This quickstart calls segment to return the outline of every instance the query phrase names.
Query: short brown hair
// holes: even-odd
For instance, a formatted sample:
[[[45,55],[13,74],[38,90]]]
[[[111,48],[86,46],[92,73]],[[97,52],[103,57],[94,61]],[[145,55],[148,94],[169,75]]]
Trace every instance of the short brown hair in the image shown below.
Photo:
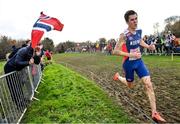
[[[30,40],[29,39],[24,42],[27,44],[32,41]]]
[[[128,10],[124,15],[125,21],[128,22],[130,14],[131,15],[137,14],[136,15],[138,14],[133,10]]]

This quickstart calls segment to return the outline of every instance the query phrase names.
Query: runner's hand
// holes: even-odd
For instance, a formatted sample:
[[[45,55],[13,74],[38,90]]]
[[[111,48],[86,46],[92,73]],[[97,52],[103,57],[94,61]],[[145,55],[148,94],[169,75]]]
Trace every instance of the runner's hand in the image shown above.
[[[141,58],[141,53],[139,52],[133,52],[135,53],[130,53],[130,57],[137,58],[137,59]]]
[[[150,51],[151,50],[155,50],[155,46],[156,45],[152,44],[150,45],[149,46]]]

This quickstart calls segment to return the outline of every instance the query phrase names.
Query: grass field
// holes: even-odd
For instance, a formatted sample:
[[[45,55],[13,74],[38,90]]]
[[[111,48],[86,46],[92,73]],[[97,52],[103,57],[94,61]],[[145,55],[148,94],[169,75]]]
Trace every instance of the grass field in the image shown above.
[[[0,73],[1,75],[4,69],[4,66],[5,62],[0,62]]]
[[[122,62],[122,57],[116,56],[106,56],[102,54],[85,54],[72,53],[68,54],[57,54],[52,57],[56,64],[50,65],[45,69],[45,82],[40,84],[38,90],[40,93],[35,96],[41,100],[39,101],[33,101],[22,121],[22,123],[52,123],[59,122],[63,123],[67,122],[80,123],[88,123],[92,122],[97,123],[136,122],[151,122],[144,117],[139,111],[134,109],[124,98],[135,105],[142,110],[150,117],[151,113],[148,98],[147,98],[142,84],[139,79],[135,75],[135,86],[132,90],[126,89],[128,88],[118,82],[113,81],[112,78],[115,72],[119,72],[122,76],[123,74],[121,62]],[[144,61],[150,71],[151,76],[157,100],[157,108],[158,110],[168,122],[180,122],[180,83],[180,56],[174,56],[174,60],[172,61],[170,56],[143,56]],[[3,70],[4,63],[0,63],[0,70]],[[72,71],[66,68],[72,69]]]
[[[54,59],[56,63],[61,63],[68,67],[93,80],[112,97],[117,99],[119,102],[129,114],[142,122],[146,122],[146,120],[142,118],[143,117],[129,105],[120,97],[117,95],[120,93],[129,98],[129,100],[143,110],[150,116],[151,114],[149,103],[148,99],[144,91],[144,87],[135,75],[135,87],[133,88],[133,92],[130,93],[128,89],[125,86],[118,82],[113,82],[112,78],[115,72],[119,72],[122,76],[123,73],[121,63],[123,57],[113,56],[107,56],[100,54],[81,54],[73,53],[71,54],[64,54],[54,55]],[[144,61],[150,71],[151,76],[156,96],[157,100],[157,108],[159,112],[163,114],[163,118],[164,116],[168,122],[180,122],[180,110],[179,112],[180,104],[180,56],[174,56],[174,61],[172,61],[170,56],[143,56]],[[90,72],[91,72],[104,80],[105,81],[100,83],[98,79],[93,77]],[[67,62],[69,64],[63,64]]]
[[[122,122],[126,123],[135,122],[134,120],[127,116],[121,108],[110,98],[108,96],[102,89],[98,87],[96,83],[87,79],[76,73],[60,65],[55,64],[47,66],[44,73],[45,74],[44,78],[45,82],[41,84],[38,90],[40,93],[35,96],[41,101],[36,101],[32,102],[32,104],[28,109],[21,123],[113,123]]]

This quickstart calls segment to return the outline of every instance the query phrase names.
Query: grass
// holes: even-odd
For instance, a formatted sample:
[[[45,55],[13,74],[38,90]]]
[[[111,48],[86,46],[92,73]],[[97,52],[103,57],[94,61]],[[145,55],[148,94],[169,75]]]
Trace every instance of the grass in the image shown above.
[[[44,73],[45,75],[45,82],[41,84],[38,90],[40,93],[35,95],[41,101],[34,101],[30,107],[29,107],[27,112],[22,120],[22,123],[115,123],[120,122],[129,123],[134,121],[126,115],[120,107],[100,88],[93,82],[70,70],[58,64],[48,65]]]
[[[122,59],[121,55],[120,57],[114,56],[107,56],[103,54],[95,54],[79,53],[81,54],[77,53],[67,53],[63,54],[55,54],[53,57],[55,61],[60,60],[65,60],[67,57],[68,59],[72,57],[74,58],[74,57],[78,59],[78,58],[87,57],[96,57],[101,56],[101,58],[103,57],[105,59],[111,61],[117,61],[115,62],[119,61],[118,62],[122,60]],[[172,57],[174,58],[172,62],[171,57],[172,56],[167,56],[161,55],[163,56],[153,55],[143,55],[142,57],[144,61],[152,62],[154,63],[155,61],[159,63],[159,62],[163,63],[161,62],[165,63],[170,62],[170,64],[176,64],[178,63],[179,65],[180,61],[180,56],[176,56]]]
[[[113,73],[117,72],[118,71],[122,72],[122,57],[114,56],[107,56],[100,54],[79,54],[72,53],[68,54],[56,54],[54,57],[55,62],[59,63],[63,62],[68,63],[75,66],[80,68],[84,68],[86,71],[87,69],[93,72],[94,72],[98,71],[101,72],[106,71],[103,73],[109,73],[113,71]],[[158,69],[159,71],[158,75],[160,73],[172,74],[172,72],[178,74],[180,73],[179,69],[180,65],[180,56],[174,56],[174,60],[172,62],[171,57],[172,56],[163,56],[152,55],[148,56],[143,56],[142,58],[144,62],[152,73],[154,72],[153,70],[157,71]]]
[[[4,70],[4,67],[5,63],[4,61],[2,62],[0,62],[0,73],[1,75]]]
[[[57,63],[61,63],[63,60],[63,62],[78,66],[78,63],[80,63],[81,67],[83,64],[86,68],[87,64],[89,65],[87,66],[91,66],[95,65],[98,68],[102,69],[102,67],[109,66],[109,68],[113,66],[117,66],[121,68],[122,66],[122,57],[112,56],[106,56],[102,54],[85,54],[69,53],[67,54],[58,54],[54,55],[54,59]],[[151,55],[147,56],[143,56],[142,58],[147,66],[147,67],[154,68],[161,67],[159,68],[168,69],[174,69],[172,68],[178,69],[176,68],[180,66],[180,56],[174,56],[174,60],[172,62],[171,57],[172,56],[164,56]],[[88,60],[88,63],[87,62],[86,60]]]
[[[150,111],[150,107],[148,99],[144,91],[144,86],[138,78],[135,73],[135,85],[133,89],[134,93],[129,94],[128,88],[121,84],[117,83],[112,80],[113,75],[118,71],[123,76],[122,61],[122,57],[116,56],[106,56],[102,54],[91,54],[83,53],[79,54],[75,53],[69,53],[67,54],[60,54],[54,55],[55,62],[60,63],[62,62],[67,63],[67,67],[71,68],[76,71],[90,79],[92,79],[110,94],[112,94],[113,91],[127,93],[133,101],[140,106],[149,115],[151,115]],[[179,111],[180,105],[180,100],[179,98],[180,94],[179,90],[180,86],[180,56],[174,56],[174,61],[171,60],[171,56],[166,56],[150,55],[148,56],[143,56],[142,58],[150,72],[151,80],[153,84],[156,97],[157,108],[160,113],[162,113],[164,118],[169,122],[179,122],[180,115]],[[133,112],[127,103],[124,103],[122,107],[130,112],[127,113],[132,116],[141,120],[145,123],[146,121],[139,116],[135,114],[132,115]],[[93,76],[88,72],[90,71],[107,81],[99,84],[97,79],[91,77]],[[110,90],[105,88],[110,86]],[[84,70],[83,72],[78,69]],[[121,101],[120,105],[123,102]],[[116,96],[113,97],[116,98]]]
[[[28,110],[23,118],[22,123],[109,123],[126,122],[124,123],[136,122],[136,121],[128,117],[124,112],[121,107],[110,98],[108,96],[102,89],[98,87],[96,83],[91,81],[72,71],[60,65],[54,64],[47,67],[45,71],[45,82],[41,84],[38,90],[40,93],[35,96],[41,100],[39,101],[34,101]],[[163,110],[171,111],[171,113],[175,113],[174,115],[178,115],[178,113],[168,108],[164,109],[170,101],[170,107],[178,108],[179,104],[178,99],[179,93],[178,91],[180,75],[180,56],[174,56],[174,61],[171,60],[171,56],[143,56],[143,59],[147,66],[150,70],[152,77],[152,81],[156,84],[155,90],[157,97],[158,108],[166,117],[171,122],[176,122],[178,119],[169,118],[165,111],[163,112]],[[82,54],[72,53],[70,54],[60,54],[54,55],[53,59],[58,63],[63,62],[68,63],[87,70],[95,71],[94,73],[103,77],[107,77],[110,79],[115,72],[121,70],[121,63],[122,57],[112,56],[105,56],[101,54]],[[137,102],[142,102],[141,106],[145,105],[144,110],[150,104],[145,101],[145,103],[141,100],[148,98],[144,98],[140,95],[135,97]],[[3,61],[0,65],[0,70],[3,70]],[[140,87],[138,83],[137,83],[135,90]]]

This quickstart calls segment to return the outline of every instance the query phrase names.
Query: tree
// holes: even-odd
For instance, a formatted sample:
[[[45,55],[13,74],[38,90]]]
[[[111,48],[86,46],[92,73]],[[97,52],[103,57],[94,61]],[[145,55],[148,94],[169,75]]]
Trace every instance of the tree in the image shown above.
[[[63,53],[68,49],[75,48],[76,44],[74,42],[67,40],[69,41],[63,42],[65,43],[60,43],[56,46],[55,51],[59,53]]]
[[[17,48],[23,47],[21,46],[26,43],[27,40],[21,39],[17,40],[9,38],[11,37],[5,36],[0,36],[0,59],[5,59],[7,53],[11,53],[12,51],[12,46],[15,46]]]
[[[167,24],[172,24],[180,20],[180,16],[171,16],[167,18],[163,21]]]
[[[6,54],[11,52],[11,48],[10,41],[13,41],[11,39],[6,36],[1,36],[0,41],[0,59],[5,59],[6,55]]]
[[[70,48],[71,48],[75,47],[75,43],[71,41],[68,40],[68,42],[67,40],[65,44],[67,45],[65,45],[67,49]]]
[[[173,34],[177,37],[180,37],[180,20],[176,22],[172,25],[172,29],[171,30]]]
[[[64,45],[64,43],[59,43],[55,48],[55,52],[60,53],[64,53],[66,51]]]
[[[64,53],[65,51],[63,43],[61,46],[61,51],[60,52]]]
[[[42,43],[45,50],[54,51],[54,44],[53,40],[49,38],[44,38],[46,39],[42,40]]]
[[[164,21],[166,25],[164,31],[163,32],[165,33],[169,31],[170,31],[174,34],[175,34],[176,37],[180,37],[180,33],[179,28],[180,30],[180,16],[172,16],[167,18],[164,20]]]
[[[154,30],[154,34],[159,35],[159,28],[160,26],[158,22],[153,25]]]

